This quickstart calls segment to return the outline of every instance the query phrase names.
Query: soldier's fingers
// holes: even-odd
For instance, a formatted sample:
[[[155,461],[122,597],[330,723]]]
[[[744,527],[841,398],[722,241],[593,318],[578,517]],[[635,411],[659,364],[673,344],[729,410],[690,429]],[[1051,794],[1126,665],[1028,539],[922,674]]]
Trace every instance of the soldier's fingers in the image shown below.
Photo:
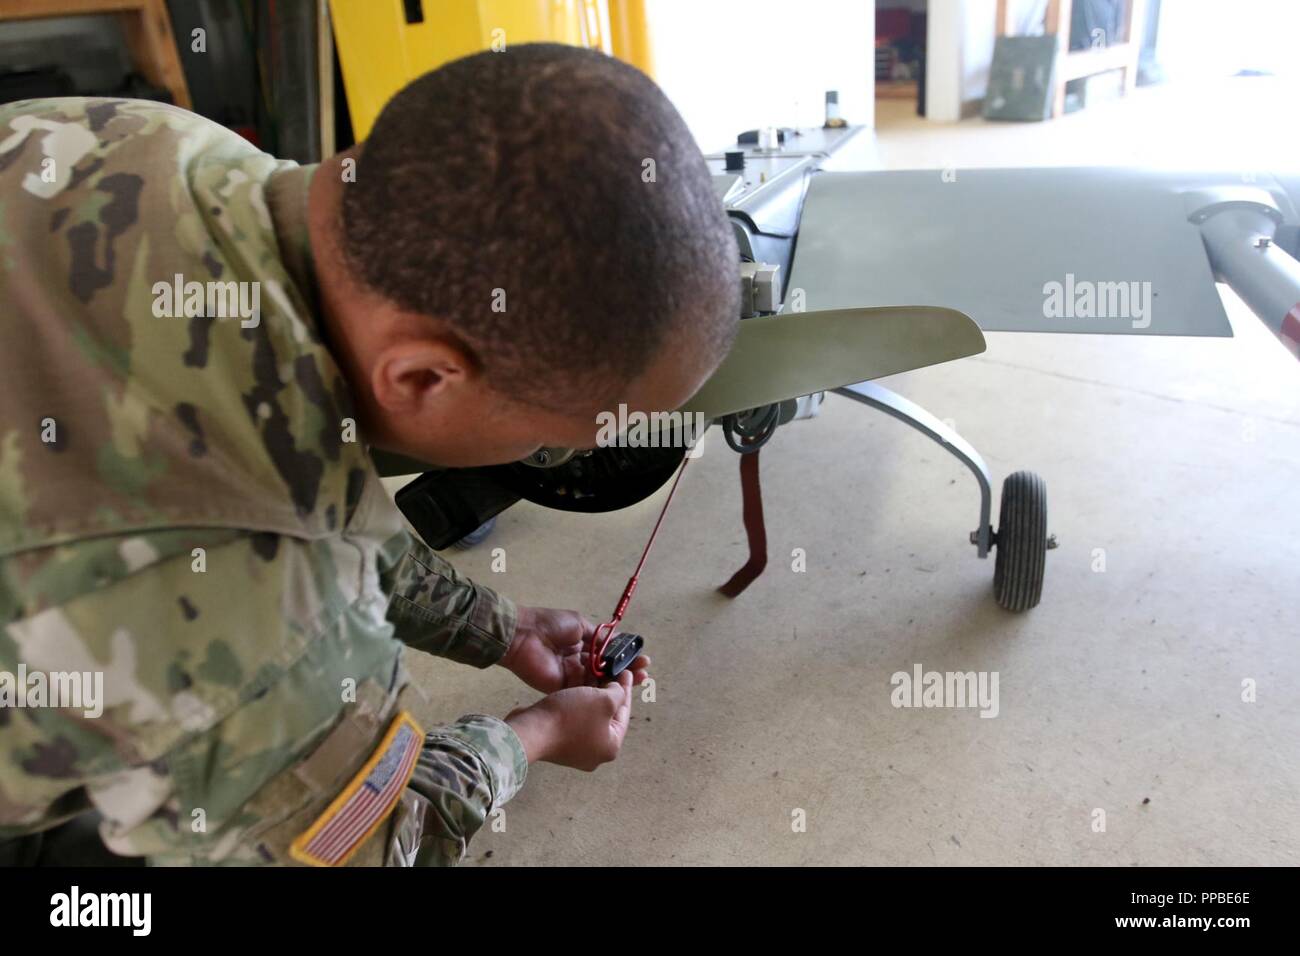
[[[620,674],[618,678],[612,681],[602,683],[598,688],[599,692],[605,696],[607,701],[611,708],[611,713],[621,703],[625,695],[623,687],[623,674]]]
[[[545,643],[558,653],[568,653],[572,647],[580,650],[583,640],[590,634],[589,621],[576,611],[570,610],[549,610],[543,619],[544,625],[541,629],[541,636]]]
[[[621,730],[625,730],[630,718],[633,678],[632,674],[625,670],[618,676],[616,684],[611,684],[611,687],[618,687],[621,696],[614,717],[615,724],[619,726]]]
[[[585,656],[575,655],[561,658],[564,676],[564,687],[576,687],[590,684],[590,675],[587,665]]]
[[[624,703],[628,694],[627,688],[631,679],[631,674],[624,670],[615,680],[603,682],[597,689],[602,694],[609,716],[616,717],[619,709]]]
[[[595,624],[584,615],[575,611],[570,611],[566,621],[569,625],[574,635],[580,640],[588,638],[595,629]]]
[[[588,638],[589,633],[579,625],[571,623],[567,626],[553,631],[547,637],[548,644],[557,652],[580,651]]]
[[[594,687],[603,687],[605,680],[591,672],[590,664],[591,655],[584,649],[579,654],[576,659],[579,663],[580,671],[575,671],[576,677],[574,686],[582,685]],[[573,666],[570,662],[569,667]]]

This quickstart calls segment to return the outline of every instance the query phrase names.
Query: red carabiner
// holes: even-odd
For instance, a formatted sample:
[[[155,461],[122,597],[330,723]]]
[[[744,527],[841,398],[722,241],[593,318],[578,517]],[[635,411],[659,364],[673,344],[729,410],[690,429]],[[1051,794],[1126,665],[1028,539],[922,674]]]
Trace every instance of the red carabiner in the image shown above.
[[[610,619],[596,628],[593,632],[589,649],[589,667],[593,676],[599,678],[604,676],[602,665],[603,655],[620,623],[638,583],[639,577],[652,546],[656,538],[690,458],[689,454],[683,461],[636,567],[622,594]]]

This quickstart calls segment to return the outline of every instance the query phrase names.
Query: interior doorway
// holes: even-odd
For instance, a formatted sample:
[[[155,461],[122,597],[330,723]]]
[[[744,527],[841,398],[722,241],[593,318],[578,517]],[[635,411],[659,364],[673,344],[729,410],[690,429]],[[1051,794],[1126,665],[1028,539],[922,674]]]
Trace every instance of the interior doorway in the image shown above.
[[[878,0],[876,8],[875,66],[875,96],[878,101],[907,102],[914,104],[918,115],[925,115],[925,88],[928,0]]]

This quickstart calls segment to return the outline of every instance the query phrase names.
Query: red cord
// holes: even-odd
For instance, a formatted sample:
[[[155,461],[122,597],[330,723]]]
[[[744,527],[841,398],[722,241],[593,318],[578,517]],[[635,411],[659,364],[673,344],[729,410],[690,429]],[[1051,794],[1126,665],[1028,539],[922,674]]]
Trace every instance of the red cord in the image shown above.
[[[632,575],[628,581],[610,620],[598,626],[593,632],[590,644],[590,657],[589,666],[592,674],[597,677],[604,676],[601,667],[601,658],[621,621],[637,585],[642,570],[672,501],[686,467],[690,460],[689,455],[683,461],[640,558]]]

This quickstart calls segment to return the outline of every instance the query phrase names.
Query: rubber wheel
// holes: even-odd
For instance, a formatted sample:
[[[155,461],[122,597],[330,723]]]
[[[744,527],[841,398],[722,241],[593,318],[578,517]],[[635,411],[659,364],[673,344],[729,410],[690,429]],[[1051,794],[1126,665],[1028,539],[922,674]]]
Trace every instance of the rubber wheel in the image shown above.
[[[1022,612],[1037,606],[1041,598],[1048,544],[1046,486],[1042,478],[1033,472],[1021,471],[1008,476],[1003,484],[996,542],[996,554],[994,576],[994,592],[998,604],[1009,611]]]
[[[464,537],[454,543],[453,547],[462,550],[468,549],[481,543],[489,537],[495,528],[497,518],[494,516]]]

